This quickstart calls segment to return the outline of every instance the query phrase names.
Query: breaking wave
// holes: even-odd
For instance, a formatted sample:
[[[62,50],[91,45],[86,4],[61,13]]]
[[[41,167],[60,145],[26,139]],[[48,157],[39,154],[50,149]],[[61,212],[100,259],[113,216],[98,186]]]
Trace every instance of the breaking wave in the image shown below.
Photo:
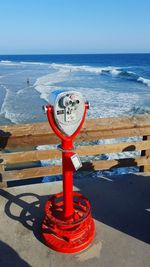
[[[150,80],[140,76],[134,72],[118,67],[109,66],[105,67],[101,67],[87,66],[85,65],[81,66],[77,66],[69,64],[57,64],[53,63],[49,65],[49,66],[59,71],[61,70],[67,72],[78,72],[83,71],[98,74],[110,74],[113,76],[118,76],[124,79],[125,79],[136,82],[141,83],[147,86],[150,86]]]
[[[19,63],[13,61],[3,60],[1,60],[0,63],[0,65],[7,66],[15,66],[21,63],[17,62]]]
[[[139,77],[137,80],[137,81],[142,83],[148,86],[150,86],[150,79],[142,78],[144,77]]]
[[[145,107],[141,106],[135,106],[133,107],[132,107],[128,114],[130,115],[141,114],[150,114],[150,107],[143,106]]]
[[[97,75],[112,75],[113,77],[117,77],[128,80],[128,81],[132,81],[140,83],[146,86],[150,87],[150,79],[148,79],[137,74],[137,73],[130,71],[126,70],[129,68],[127,67],[125,68],[112,66],[102,67],[91,66],[83,65],[60,64],[54,63],[34,62],[30,62],[22,61],[18,62],[6,60],[1,60],[0,63],[0,65],[8,66],[27,65],[39,65],[48,66],[48,68],[55,70],[59,72],[59,74],[67,73],[68,74],[71,72],[86,72],[91,73]]]

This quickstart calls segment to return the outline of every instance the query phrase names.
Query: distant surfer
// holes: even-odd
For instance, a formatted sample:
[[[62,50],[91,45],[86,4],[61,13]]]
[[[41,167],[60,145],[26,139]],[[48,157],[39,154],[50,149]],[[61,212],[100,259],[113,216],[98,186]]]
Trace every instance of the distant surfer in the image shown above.
[[[28,77],[27,82],[28,87],[30,83],[30,82]]]

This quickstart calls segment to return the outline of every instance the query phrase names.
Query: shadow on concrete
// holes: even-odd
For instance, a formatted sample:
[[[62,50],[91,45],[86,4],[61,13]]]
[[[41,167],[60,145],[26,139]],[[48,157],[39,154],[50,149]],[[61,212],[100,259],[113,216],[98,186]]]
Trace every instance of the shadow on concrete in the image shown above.
[[[15,196],[8,192],[2,189],[0,189],[0,196],[4,197],[8,200],[5,206],[5,212],[7,216],[11,219],[18,221],[25,227],[33,232],[35,236],[39,241],[43,243],[43,241],[40,232],[41,224],[44,214],[44,207],[46,200],[51,196],[39,196],[38,194],[32,193],[23,193],[16,196]],[[17,215],[15,214],[16,212],[14,208],[12,208],[16,206],[17,206]],[[30,199],[30,202],[27,202],[27,199]]]
[[[150,244],[150,176],[133,175],[110,176],[109,178],[100,175],[96,178],[75,180],[74,183],[80,190],[82,194],[90,199],[92,206],[92,212],[94,219],[95,219],[120,231],[131,236],[149,244]],[[26,193],[15,196],[1,188],[0,195],[8,199],[5,208],[5,212],[9,218],[16,220],[23,224],[28,229],[32,231],[38,240],[42,241],[40,233],[40,228],[43,215],[44,205],[46,201],[50,196],[40,196],[36,194]],[[13,215],[13,204],[20,206],[20,212],[19,216]],[[26,197],[31,197],[31,203],[26,202]]]
[[[150,244],[150,176],[144,176],[140,175],[130,174],[131,175],[110,176],[109,179],[104,176],[100,176],[99,178],[93,179],[92,185],[89,183],[80,186],[81,193],[91,200],[93,217],[97,220],[118,230],[138,239],[142,241]],[[78,186],[76,182],[76,186]]]
[[[0,266],[2,267],[6,266],[7,267],[12,267],[10,266],[17,267],[29,267],[31,266],[22,259],[20,257],[16,252],[16,251],[11,248],[10,246],[5,243],[1,241],[0,242]]]

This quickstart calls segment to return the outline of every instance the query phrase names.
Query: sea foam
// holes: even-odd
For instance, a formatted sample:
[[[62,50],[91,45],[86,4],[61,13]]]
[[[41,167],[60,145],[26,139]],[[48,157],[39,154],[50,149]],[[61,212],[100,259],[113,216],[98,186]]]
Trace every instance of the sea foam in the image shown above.
[[[114,75],[116,75],[120,74],[120,72],[119,68],[110,66],[106,67],[101,67],[87,66],[85,65],[79,66],[68,64],[59,64],[53,63],[49,66],[51,67],[58,70],[63,69],[69,72],[77,72],[82,71],[89,72],[97,74],[100,74],[105,72],[109,72]]]
[[[88,85],[83,87],[78,85],[77,90],[81,92],[85,97],[91,101],[92,107],[89,112],[90,117],[107,117],[120,115],[127,114],[130,109],[135,105],[139,99],[138,94],[132,92],[130,93],[124,92],[120,92],[113,90],[108,93],[107,89],[100,87],[89,88]],[[52,68],[55,68],[56,71],[47,75],[38,78],[34,85],[35,89],[40,93],[40,97],[48,102],[49,100],[49,95],[52,90],[56,89],[65,89],[62,83],[66,81],[68,82],[72,79],[76,78],[71,76],[73,71],[81,71],[85,70],[88,71],[102,74],[102,72],[107,72],[114,76],[121,74],[121,68],[120,70],[114,67],[99,68],[95,67],[81,66],[75,66],[68,64],[51,64]],[[69,90],[75,90],[76,87],[69,86]]]
[[[21,64],[18,62],[11,61],[5,60],[1,60],[0,63],[0,65],[5,66],[15,66]]]
[[[149,88],[150,84],[150,79],[142,78],[144,77],[140,77],[136,80],[139,82],[143,83],[143,84],[148,86]]]

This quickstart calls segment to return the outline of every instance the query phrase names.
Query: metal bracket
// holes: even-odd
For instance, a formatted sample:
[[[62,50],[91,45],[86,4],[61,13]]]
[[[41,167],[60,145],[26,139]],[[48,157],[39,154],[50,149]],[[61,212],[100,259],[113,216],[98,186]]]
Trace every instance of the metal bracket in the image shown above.
[[[57,148],[59,151],[64,152],[73,152],[77,149],[75,147],[72,149],[68,150],[64,150],[61,146],[62,145],[58,145]]]

